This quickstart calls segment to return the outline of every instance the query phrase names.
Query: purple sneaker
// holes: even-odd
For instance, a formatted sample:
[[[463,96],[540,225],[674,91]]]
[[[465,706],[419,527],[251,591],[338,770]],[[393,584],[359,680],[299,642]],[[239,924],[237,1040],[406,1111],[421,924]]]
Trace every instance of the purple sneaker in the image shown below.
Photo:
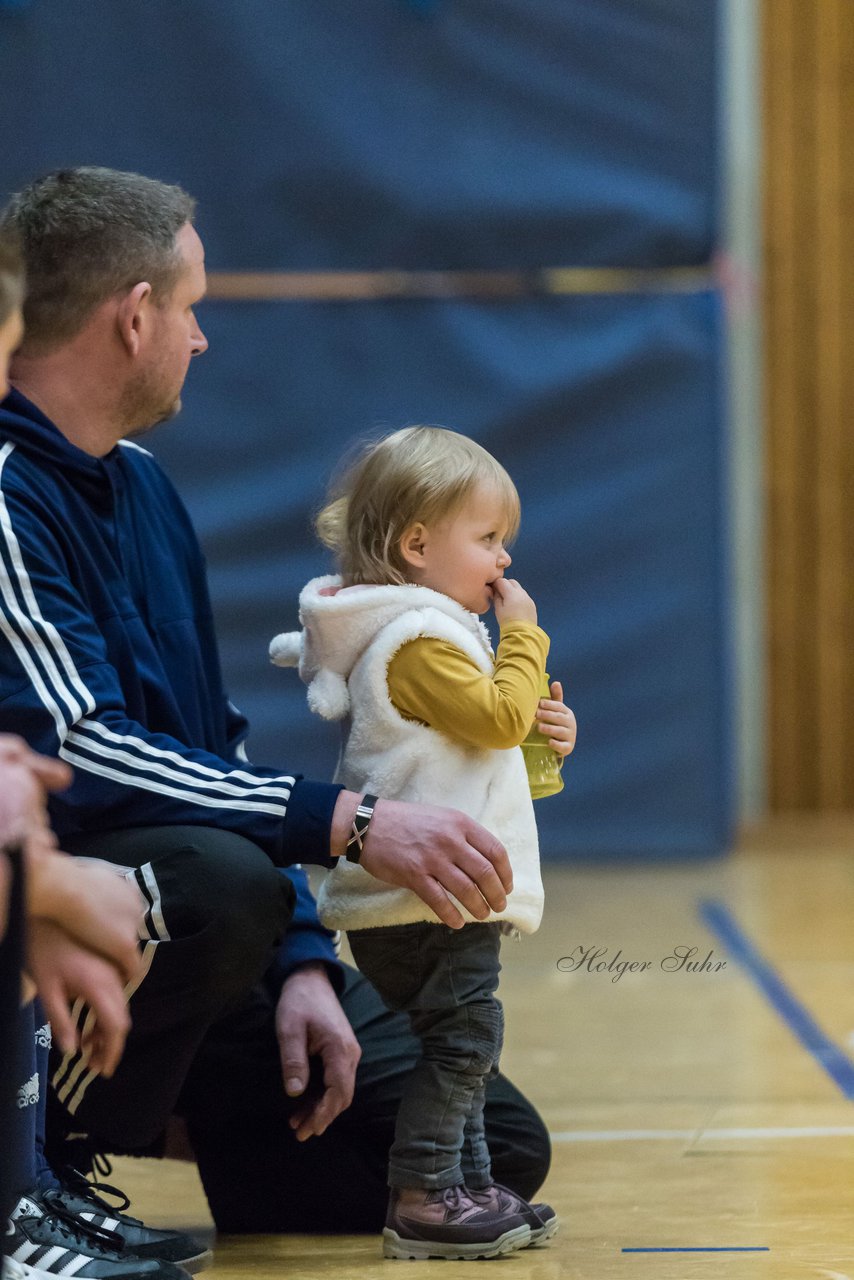
[[[520,1214],[496,1211],[475,1202],[463,1185],[435,1190],[425,1190],[421,1202],[401,1205],[398,1191],[392,1188],[383,1236],[383,1254],[387,1259],[424,1260],[430,1258],[461,1259],[490,1258],[525,1247],[530,1242],[531,1230],[529,1222]]]
[[[507,1188],[499,1184],[492,1184],[489,1188],[478,1189],[465,1188],[475,1203],[501,1213],[519,1215],[529,1223],[531,1230],[530,1245],[544,1243],[555,1235],[560,1225],[560,1221],[555,1211],[550,1205],[543,1203],[530,1204]]]

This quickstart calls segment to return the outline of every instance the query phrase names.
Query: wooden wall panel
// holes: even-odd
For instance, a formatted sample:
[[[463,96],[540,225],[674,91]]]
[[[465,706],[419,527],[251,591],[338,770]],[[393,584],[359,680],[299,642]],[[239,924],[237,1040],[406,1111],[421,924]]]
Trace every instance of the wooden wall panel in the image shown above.
[[[854,608],[854,325],[854,6],[847,0],[764,0],[763,25],[765,313],[768,499],[770,804],[773,810],[854,808]]]

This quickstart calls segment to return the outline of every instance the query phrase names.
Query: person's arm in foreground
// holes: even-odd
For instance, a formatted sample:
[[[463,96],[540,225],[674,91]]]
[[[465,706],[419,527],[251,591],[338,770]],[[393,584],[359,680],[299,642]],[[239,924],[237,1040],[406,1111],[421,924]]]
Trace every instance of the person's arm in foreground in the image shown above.
[[[16,849],[24,860],[27,876],[28,949],[27,969],[39,991],[59,1045],[68,1053],[78,1048],[78,1036],[68,1009],[78,997],[90,1004],[93,1017],[86,1039],[92,1069],[111,1075],[118,1063],[130,1024],[122,984],[134,978],[139,962],[137,935],[141,907],[136,890],[108,868],[82,867],[59,851],[46,823],[45,792],[69,785],[70,771],[65,765],[32,752],[22,740],[11,735],[0,735],[0,846]]]

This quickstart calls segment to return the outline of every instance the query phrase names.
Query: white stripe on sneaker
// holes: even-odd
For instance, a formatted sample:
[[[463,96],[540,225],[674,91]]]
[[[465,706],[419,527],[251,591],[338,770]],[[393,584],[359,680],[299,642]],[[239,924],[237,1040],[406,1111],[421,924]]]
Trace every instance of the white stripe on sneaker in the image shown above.
[[[91,1260],[84,1255],[80,1255],[72,1259],[69,1263],[60,1270],[57,1274],[65,1276],[74,1276]]]
[[[40,1256],[36,1260],[40,1268],[47,1271],[55,1272],[61,1260],[63,1265],[81,1255],[74,1254],[63,1246],[51,1246]]]
[[[100,1228],[119,1233],[121,1233],[122,1224],[117,1220],[104,1215],[91,1212],[82,1212],[78,1216]]]

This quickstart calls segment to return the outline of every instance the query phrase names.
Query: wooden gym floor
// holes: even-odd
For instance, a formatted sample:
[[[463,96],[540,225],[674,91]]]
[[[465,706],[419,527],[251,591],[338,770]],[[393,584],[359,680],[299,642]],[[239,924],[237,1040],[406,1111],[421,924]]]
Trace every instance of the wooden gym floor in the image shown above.
[[[779,821],[743,838],[733,857],[713,864],[546,868],[547,915],[539,935],[505,947],[501,993],[509,1021],[503,1068],[536,1101],[554,1136],[554,1166],[543,1194],[561,1214],[562,1230],[550,1244],[489,1263],[384,1263],[377,1237],[231,1237],[215,1241],[217,1280],[286,1276],[307,1280],[369,1280],[416,1268],[418,1277],[470,1278],[479,1265],[513,1280],[739,1280],[854,1279],[854,817],[835,821]],[[178,1162],[116,1161],[115,1180],[133,1196],[133,1211],[151,1220],[214,1236],[195,1168]],[[680,948],[693,948],[698,971],[679,966]],[[648,964],[617,977],[622,962]]]

